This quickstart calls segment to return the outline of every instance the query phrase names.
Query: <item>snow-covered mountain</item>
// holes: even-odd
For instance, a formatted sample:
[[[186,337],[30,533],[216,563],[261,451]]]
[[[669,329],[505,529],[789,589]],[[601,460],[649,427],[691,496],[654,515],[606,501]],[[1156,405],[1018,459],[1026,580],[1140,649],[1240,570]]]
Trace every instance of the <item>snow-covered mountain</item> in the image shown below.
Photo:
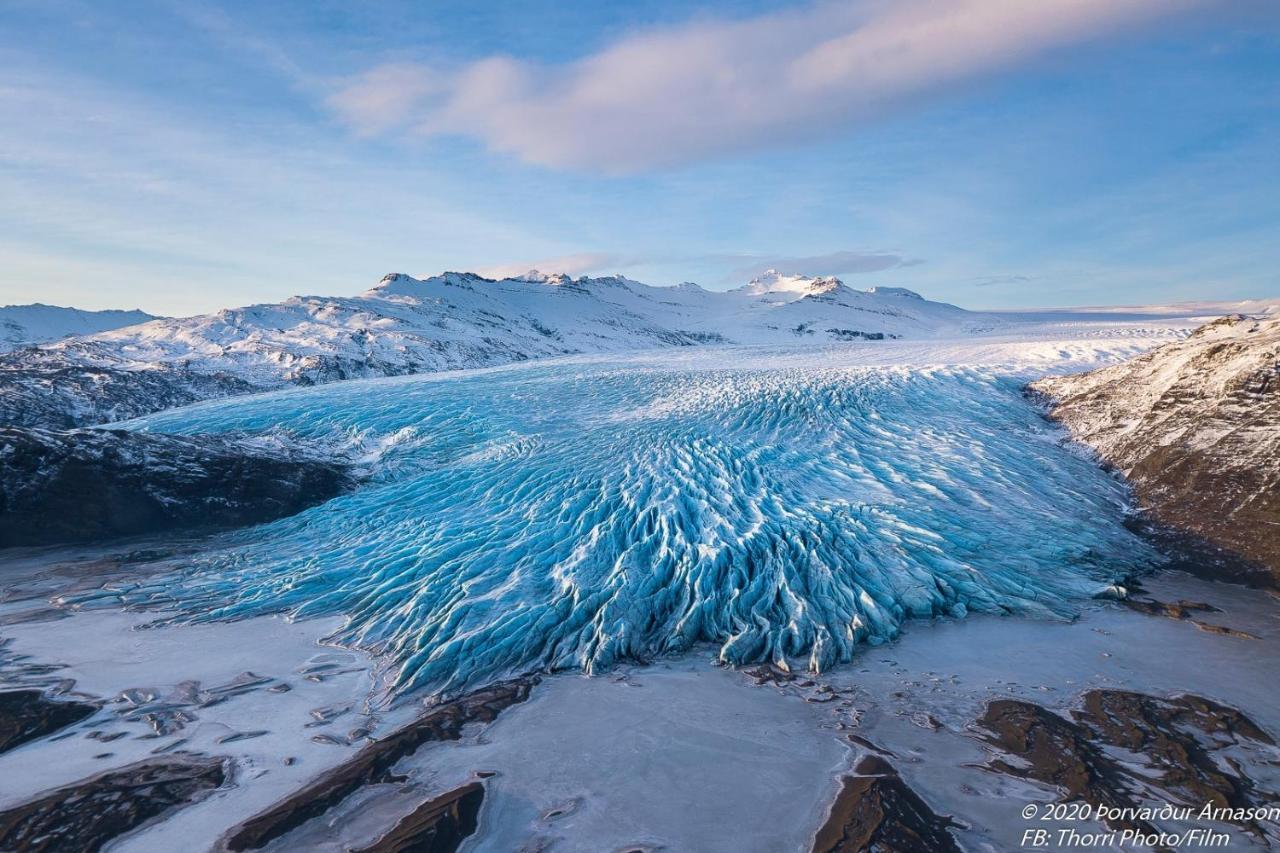
[[[289,385],[494,365],[540,357],[720,343],[759,344],[816,343],[954,334],[985,323],[980,315],[900,289],[853,290],[837,279],[782,275],[773,271],[734,291],[713,293],[691,283],[657,288],[621,277],[577,278],[535,272],[500,280],[452,272],[424,279],[394,273],[356,297],[297,296],[279,303],[256,305],[187,318],[163,319],[0,356],[0,423],[65,427],[117,420],[201,399]]]
[[[1280,316],[1253,318],[1237,315],[1206,324],[1184,340],[1168,344],[1130,361],[1087,373],[1040,380],[1030,387],[1054,400],[1053,416],[1128,478],[1145,510],[1158,521],[1190,532],[1280,572]]]
[[[149,321],[158,318],[139,310],[114,310],[92,311],[34,303],[27,305],[12,305],[0,307],[0,352],[26,345],[45,342],[73,336],[89,335]]]

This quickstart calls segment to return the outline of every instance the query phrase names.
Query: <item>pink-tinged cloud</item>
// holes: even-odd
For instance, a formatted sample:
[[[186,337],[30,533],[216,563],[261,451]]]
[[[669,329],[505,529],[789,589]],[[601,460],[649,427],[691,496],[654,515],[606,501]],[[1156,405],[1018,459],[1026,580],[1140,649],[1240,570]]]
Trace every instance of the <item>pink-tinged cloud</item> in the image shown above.
[[[450,71],[406,63],[376,67],[345,84],[328,102],[338,116],[362,132],[409,130],[420,134],[471,137],[493,149],[539,165],[609,173],[627,173],[800,140],[819,132],[864,121],[979,76],[1006,71],[1051,49],[1107,35],[1214,0],[863,0],[859,2],[826,2],[796,10],[733,21],[703,21],[633,34],[592,55],[564,65],[541,65],[505,56],[489,57]]]
[[[583,252],[531,260],[475,267],[477,273],[486,277],[498,279],[522,275],[531,271],[539,271],[550,274],[562,274],[573,276],[632,267],[644,263],[642,259],[629,258],[618,254],[605,252]]]

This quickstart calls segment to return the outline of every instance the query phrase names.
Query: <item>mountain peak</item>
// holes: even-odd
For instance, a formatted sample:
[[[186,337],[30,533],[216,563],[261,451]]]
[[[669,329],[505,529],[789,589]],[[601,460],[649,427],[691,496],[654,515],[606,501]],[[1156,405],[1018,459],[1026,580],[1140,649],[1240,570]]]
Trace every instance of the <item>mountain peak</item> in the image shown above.
[[[443,285],[468,286],[481,282],[492,281],[474,273],[447,271],[440,274],[421,279],[402,273],[392,273],[384,276],[376,286],[363,295],[383,298],[396,296],[411,297],[420,297],[430,288]]]
[[[800,275],[789,275],[781,273],[775,269],[770,269],[761,275],[754,278],[736,291],[758,296],[774,294],[791,296],[795,298],[801,298],[812,295],[828,293],[844,285],[839,279],[834,277],[815,277]]]
[[[524,282],[545,284],[557,286],[561,286],[572,282],[572,278],[564,273],[545,273],[535,269],[530,269],[525,273],[511,277],[511,280]]]
[[[378,297],[401,296],[408,296],[420,294],[423,286],[423,281],[403,273],[390,273],[382,277],[377,285],[363,295]]]

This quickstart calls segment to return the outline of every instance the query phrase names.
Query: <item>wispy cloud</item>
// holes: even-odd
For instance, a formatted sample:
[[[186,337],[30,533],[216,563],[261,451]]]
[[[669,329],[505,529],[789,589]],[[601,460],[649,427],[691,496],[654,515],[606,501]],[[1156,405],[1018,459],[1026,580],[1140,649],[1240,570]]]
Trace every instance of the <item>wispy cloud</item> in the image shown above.
[[[329,107],[361,133],[407,130],[425,135],[462,135],[535,164],[610,173],[626,173],[807,138],[830,127],[868,119],[977,76],[1007,69],[1053,48],[1111,33],[1208,0],[864,0],[860,2],[823,2],[802,9],[730,21],[703,21],[633,34],[592,55],[561,65],[543,65],[497,54],[453,69],[405,63],[378,66],[349,81],[329,98]]]
[[[1032,276],[1017,274],[999,274],[980,277],[973,280],[973,286],[978,287],[983,287],[1024,284],[1034,280]]]
[[[644,259],[627,257],[619,254],[606,252],[581,252],[529,261],[521,261],[492,265],[484,265],[474,268],[474,272],[490,278],[501,278],[520,275],[533,270],[554,274],[559,273],[574,276],[591,273],[620,270],[642,265],[648,261]]]
[[[309,72],[300,65],[276,42],[240,25],[235,19],[214,3],[193,4],[176,1],[167,4],[167,8],[175,15],[232,52],[251,59],[259,65],[272,70],[300,89],[307,91],[320,91],[324,84],[323,78]]]
[[[772,268],[785,273],[816,276],[849,275],[878,272],[923,263],[917,259],[909,259],[895,253],[843,250],[815,256],[761,256],[749,255],[727,256],[740,264],[726,275],[725,280],[735,282],[751,279]]]
[[[370,136],[398,127],[420,110],[425,99],[445,93],[444,82],[439,75],[422,66],[411,63],[389,63],[374,68],[346,83],[342,89],[328,98],[328,104],[361,135]]]

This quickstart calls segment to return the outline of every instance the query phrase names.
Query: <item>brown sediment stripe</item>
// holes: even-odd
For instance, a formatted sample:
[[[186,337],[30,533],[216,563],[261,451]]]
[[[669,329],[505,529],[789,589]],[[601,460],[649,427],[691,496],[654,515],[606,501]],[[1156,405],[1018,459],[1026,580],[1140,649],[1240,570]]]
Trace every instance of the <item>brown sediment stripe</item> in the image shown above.
[[[941,853],[959,853],[959,848],[948,830],[953,821],[936,814],[920,796],[906,784],[886,760],[878,756],[868,756],[861,761],[856,769],[858,776],[846,776],[826,821],[814,838],[812,853],[853,853],[872,849],[886,853],[908,853],[925,850]]]
[[[242,851],[259,849],[312,819],[329,811],[364,786],[387,780],[395,764],[428,742],[458,740],[465,725],[472,722],[491,722],[504,709],[525,700],[538,679],[531,677],[494,684],[434,708],[422,717],[390,735],[365,747],[351,760],[325,773],[310,784],[265,811],[230,830],[221,843],[223,850]]]
[[[484,798],[484,786],[478,782],[473,782],[422,803],[391,830],[372,844],[352,853],[454,853],[463,840],[476,831],[480,807]]]
[[[0,814],[0,850],[20,850],[26,853],[50,853],[72,850],[82,853],[92,853],[114,839],[172,810],[193,803],[222,785],[226,777],[224,759],[169,756],[129,765],[50,791]]]

